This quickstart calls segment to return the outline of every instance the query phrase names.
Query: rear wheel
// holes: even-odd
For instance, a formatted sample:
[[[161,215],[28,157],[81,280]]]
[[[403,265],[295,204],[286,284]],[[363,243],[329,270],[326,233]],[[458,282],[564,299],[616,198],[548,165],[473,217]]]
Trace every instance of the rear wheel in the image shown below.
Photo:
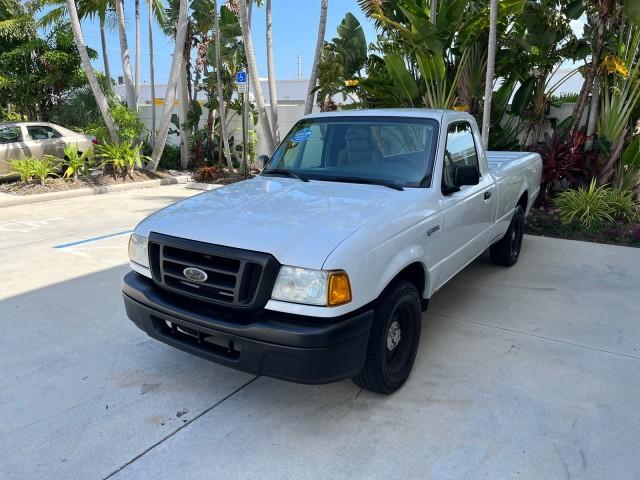
[[[389,394],[400,388],[409,376],[413,365],[419,344],[421,329],[421,310],[420,297],[414,285],[404,280],[391,285],[382,296],[376,309],[367,349],[367,354],[364,367],[352,380],[361,388],[378,393]]]
[[[522,245],[524,230],[524,211],[519,204],[515,210],[512,220],[507,231],[502,239],[490,247],[490,252],[493,262],[499,265],[508,266],[514,265],[518,260]]]

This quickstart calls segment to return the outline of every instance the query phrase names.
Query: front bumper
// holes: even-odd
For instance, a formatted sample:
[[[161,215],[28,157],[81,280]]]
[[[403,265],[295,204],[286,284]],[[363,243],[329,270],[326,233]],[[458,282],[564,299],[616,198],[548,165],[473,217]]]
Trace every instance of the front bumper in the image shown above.
[[[127,315],[136,325],[150,336],[171,346],[223,365],[256,375],[263,375],[295,382],[314,384],[328,383],[353,376],[361,369],[364,363],[369,334],[374,312],[367,309],[332,319],[319,319],[263,310],[251,313],[229,313],[223,310],[217,310],[206,304],[158,290],[153,281],[131,271],[123,278],[123,295]]]

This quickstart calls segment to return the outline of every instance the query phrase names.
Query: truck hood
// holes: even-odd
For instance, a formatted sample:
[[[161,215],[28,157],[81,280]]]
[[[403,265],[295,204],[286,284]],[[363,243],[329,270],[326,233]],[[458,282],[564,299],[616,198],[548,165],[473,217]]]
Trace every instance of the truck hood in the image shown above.
[[[318,181],[303,182],[295,179],[272,177],[260,177],[223,187],[179,202],[157,212],[140,223],[136,228],[136,234],[147,236],[151,231],[177,237],[272,254],[282,264],[320,269],[333,249],[365,223],[390,213],[415,193],[410,189],[399,191],[382,186]]]

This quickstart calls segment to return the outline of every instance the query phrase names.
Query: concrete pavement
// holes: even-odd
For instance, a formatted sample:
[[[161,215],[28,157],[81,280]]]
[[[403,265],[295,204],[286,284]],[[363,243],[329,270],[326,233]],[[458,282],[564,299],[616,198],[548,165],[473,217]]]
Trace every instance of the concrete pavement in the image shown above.
[[[120,279],[126,271],[127,232],[148,213],[196,192],[176,186],[0,209],[0,353],[0,479],[10,479],[312,478],[363,478],[496,479],[633,478],[640,470],[640,387],[640,297],[637,292],[640,276],[640,250],[526,236],[521,261],[510,270],[494,266],[485,258],[477,260],[437,294],[424,317],[422,345],[412,375],[403,389],[388,398],[361,391],[348,381],[322,386],[303,386],[247,375],[200,360],[149,339],[126,319],[120,296]]]

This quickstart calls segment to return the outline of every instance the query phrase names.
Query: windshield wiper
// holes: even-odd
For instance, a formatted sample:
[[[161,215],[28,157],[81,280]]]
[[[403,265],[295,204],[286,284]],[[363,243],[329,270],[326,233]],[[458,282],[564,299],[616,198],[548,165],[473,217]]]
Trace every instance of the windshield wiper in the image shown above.
[[[310,181],[308,179],[297,174],[290,170],[277,168],[276,169],[272,169],[265,171],[263,171],[261,175],[283,175],[300,180],[301,181],[306,182]]]
[[[333,177],[328,177],[318,178],[318,180],[337,182],[351,183],[355,183],[373,185],[378,185],[390,188],[401,191],[403,191],[404,187],[395,183],[391,182],[387,182],[383,180],[379,180],[360,177],[342,177],[337,176]]]

